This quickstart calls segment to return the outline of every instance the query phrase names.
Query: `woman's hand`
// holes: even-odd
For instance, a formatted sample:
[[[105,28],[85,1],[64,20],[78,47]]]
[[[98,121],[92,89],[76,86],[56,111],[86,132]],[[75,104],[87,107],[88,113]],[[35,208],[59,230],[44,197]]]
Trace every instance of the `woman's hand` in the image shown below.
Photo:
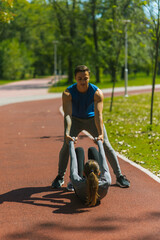
[[[101,140],[103,144],[103,135],[99,135],[99,136],[94,138],[94,143],[98,144],[96,143],[98,142],[96,141]]]
[[[76,137],[71,137],[70,135],[66,135],[65,139],[66,137],[66,142],[68,145],[70,141],[73,141],[75,145],[77,142],[78,138]]]

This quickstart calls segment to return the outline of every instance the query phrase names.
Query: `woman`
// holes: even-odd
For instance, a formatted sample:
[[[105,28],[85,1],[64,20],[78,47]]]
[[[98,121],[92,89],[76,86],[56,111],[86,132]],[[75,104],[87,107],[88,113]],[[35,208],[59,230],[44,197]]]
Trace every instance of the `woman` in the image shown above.
[[[84,152],[82,148],[74,148],[74,141],[70,141],[69,145],[70,157],[70,177],[75,190],[76,195],[79,197],[82,202],[89,206],[95,206],[101,198],[102,199],[107,193],[109,185],[110,187],[111,182],[111,178],[106,160],[102,140],[97,141],[99,152],[95,149],[97,148],[92,147],[88,149],[88,156],[89,160],[87,161],[85,165],[84,164]]]

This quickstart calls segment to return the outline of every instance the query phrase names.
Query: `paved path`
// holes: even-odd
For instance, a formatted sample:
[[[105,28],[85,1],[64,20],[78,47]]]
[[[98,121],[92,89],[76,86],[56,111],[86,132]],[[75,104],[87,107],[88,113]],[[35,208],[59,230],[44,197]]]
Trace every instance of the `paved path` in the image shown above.
[[[0,180],[1,184],[0,193],[0,240],[71,240],[69,239],[84,240],[109,240],[160,240],[160,184],[144,173],[126,162],[119,159],[122,171],[131,181],[131,187],[128,189],[122,189],[115,186],[115,177],[111,170],[112,180],[112,185],[109,190],[108,195],[104,198],[99,206],[92,208],[86,208],[79,202],[74,193],[70,193],[66,191],[65,187],[69,177],[69,170],[67,169],[64,188],[57,190],[52,190],[49,185],[57,173],[58,153],[63,141],[63,119],[59,111],[61,104],[61,100],[57,94],[56,98],[48,97],[47,90],[47,85],[48,79],[45,79],[45,85],[43,80],[36,81],[36,86],[34,80],[28,82],[26,87],[19,82],[18,87],[13,84],[9,91],[5,85],[5,90],[0,90],[0,101],[2,106],[0,108],[0,131],[1,135],[0,142]],[[92,141],[82,134],[78,144],[82,146],[87,152],[87,147],[93,145]],[[45,96],[52,99],[38,100],[38,98],[45,99]],[[36,100],[38,101],[25,102],[30,100]],[[28,85],[32,86],[30,91]],[[24,102],[20,104],[20,99]],[[3,91],[3,98],[1,94]]]
[[[41,79],[33,79],[29,81],[27,80],[12,83],[5,85],[0,86],[0,106],[9,104],[14,103],[29,101],[40,100],[50,99],[57,98],[61,97],[61,94],[57,93],[52,94],[48,94],[48,91],[49,83],[52,77],[47,77],[49,78]],[[151,92],[151,84],[146,86],[132,87],[128,87],[128,94],[135,94],[143,92]],[[118,95],[124,95],[124,87],[118,87],[120,88],[115,88],[115,94]],[[110,96],[112,90],[113,89],[109,88],[107,89],[103,89],[103,92],[105,96]],[[155,90],[156,91],[160,91],[160,84],[157,84]]]
[[[14,103],[29,101],[39,100],[46,99],[51,99],[56,98],[61,96],[61,94],[48,94],[48,91],[49,83],[51,79],[51,77],[47,77],[49,78],[41,79],[37,79],[27,80],[15,82],[5,85],[0,85],[0,106],[9,104]]]

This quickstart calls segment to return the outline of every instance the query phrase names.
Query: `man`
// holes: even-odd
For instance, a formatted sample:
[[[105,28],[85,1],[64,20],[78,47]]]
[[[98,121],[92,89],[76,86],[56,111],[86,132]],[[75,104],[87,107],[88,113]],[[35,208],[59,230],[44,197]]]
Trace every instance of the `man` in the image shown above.
[[[60,188],[64,183],[64,175],[66,171],[67,166],[69,157],[69,142],[74,139],[71,137],[77,137],[80,132],[84,130],[90,133],[93,137],[103,141],[104,148],[106,156],[115,174],[117,179],[116,183],[121,187],[130,187],[130,182],[122,175],[118,160],[114,150],[111,145],[110,145],[105,127],[103,124],[103,117],[102,113],[103,109],[103,94],[101,90],[96,86],[90,83],[89,84],[90,76],[90,71],[87,66],[81,65],[76,67],[75,72],[75,77],[76,83],[67,88],[63,93],[62,97],[64,114],[64,143],[61,149],[59,156],[59,164],[58,175],[52,183],[52,188]],[[71,183],[69,183],[66,189],[73,191],[73,187]]]

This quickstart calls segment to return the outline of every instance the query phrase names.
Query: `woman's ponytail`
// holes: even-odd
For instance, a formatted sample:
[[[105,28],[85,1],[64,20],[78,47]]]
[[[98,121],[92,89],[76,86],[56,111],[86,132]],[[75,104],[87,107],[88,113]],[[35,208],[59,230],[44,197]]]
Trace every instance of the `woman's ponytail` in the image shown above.
[[[90,206],[95,206],[99,197],[98,192],[99,180],[98,182],[99,167],[98,163],[92,160],[90,160],[85,164],[84,171],[84,172],[87,178],[87,200],[86,204]]]

